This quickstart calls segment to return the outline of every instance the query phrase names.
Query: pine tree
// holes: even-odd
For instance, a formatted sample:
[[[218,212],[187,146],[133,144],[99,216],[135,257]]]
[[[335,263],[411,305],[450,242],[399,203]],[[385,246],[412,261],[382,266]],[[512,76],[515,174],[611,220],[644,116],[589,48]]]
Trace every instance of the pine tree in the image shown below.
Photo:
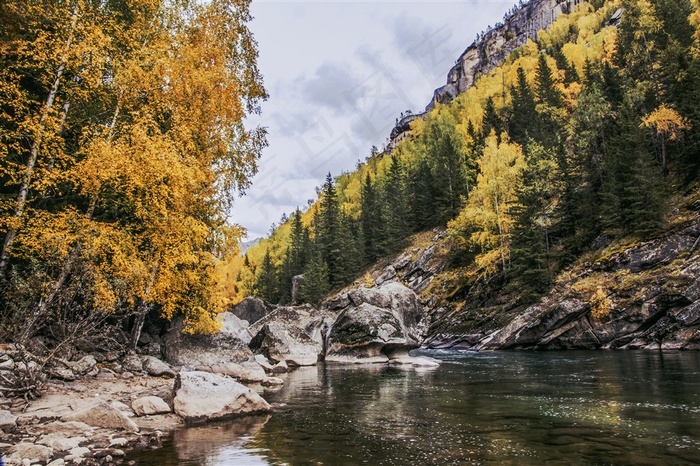
[[[436,186],[431,169],[428,163],[424,158],[420,158],[410,177],[410,193],[412,209],[412,221],[415,231],[421,231],[434,226],[438,223],[436,208]]]
[[[405,240],[410,233],[409,222],[409,207],[407,203],[407,189],[403,167],[400,161],[396,155],[392,154],[389,169],[384,184],[384,192],[386,219],[385,229],[387,240],[387,249],[389,253],[399,251],[403,247]]]
[[[425,130],[427,161],[430,167],[433,185],[431,190],[434,195],[435,221],[444,224],[459,213],[467,193],[467,176],[465,163],[467,156],[464,152],[460,136],[457,132],[455,118],[445,110],[428,119]]]
[[[512,104],[512,114],[508,126],[511,139],[522,146],[526,146],[531,132],[531,126],[537,122],[536,104],[534,92],[528,82],[524,71],[522,67],[518,67],[517,72],[517,81],[515,86],[511,88]]]
[[[563,98],[560,91],[556,87],[556,81],[553,72],[548,63],[546,54],[541,53],[538,58],[538,63],[535,74],[535,93],[539,104],[546,107],[553,108],[560,108],[563,104]]]
[[[650,151],[649,141],[640,125],[641,119],[635,110],[632,102],[628,99],[620,109],[617,124],[617,132],[606,155],[604,182],[601,193],[601,209],[603,213],[603,223],[611,233],[622,235],[644,235],[657,231],[663,223],[663,216],[665,212],[665,190],[660,172]]]
[[[322,188],[320,196],[320,204],[317,217],[315,241],[318,246],[322,259],[326,262],[328,270],[328,282],[332,288],[342,285],[344,277],[342,258],[342,245],[340,240],[341,216],[339,204],[333,179],[329,173]]]
[[[272,261],[271,255],[269,250],[267,250],[260,268],[257,275],[256,285],[255,287],[258,295],[265,300],[272,303],[276,303],[279,301],[278,284],[278,277],[277,270]]]
[[[526,301],[531,301],[547,290],[551,284],[553,263],[550,234],[552,227],[555,203],[560,189],[558,166],[555,154],[534,142],[527,150],[527,165],[523,171],[516,191],[517,199],[510,211],[514,218],[511,252],[512,264],[509,274],[512,278],[513,289]]]
[[[295,276],[302,274],[307,260],[309,245],[310,241],[308,229],[302,224],[302,214],[298,208],[292,215],[292,224],[291,233],[286,255],[281,268],[279,289],[281,302],[286,303],[291,301],[292,278]]]
[[[503,130],[503,124],[501,119],[496,110],[494,100],[492,96],[489,96],[484,106],[484,110],[482,130],[482,139],[486,139],[490,135],[492,131],[496,134],[498,141],[500,141],[500,137]]]
[[[329,280],[329,273],[327,265],[318,249],[313,249],[310,253],[310,257],[304,269],[304,277],[301,289],[301,297],[303,301],[308,303],[317,304],[321,302],[330,289]]]
[[[361,192],[361,204],[360,223],[362,231],[364,250],[364,255],[366,263],[371,264],[384,255],[386,246],[386,239],[385,235],[386,231],[383,225],[382,207],[377,189],[376,183],[373,183],[369,173],[367,173]]]

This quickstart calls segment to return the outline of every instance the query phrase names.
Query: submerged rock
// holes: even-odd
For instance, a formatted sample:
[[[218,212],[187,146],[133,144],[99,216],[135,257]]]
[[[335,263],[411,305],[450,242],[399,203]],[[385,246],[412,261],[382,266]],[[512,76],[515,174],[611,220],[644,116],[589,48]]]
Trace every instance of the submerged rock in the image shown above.
[[[174,411],[188,423],[194,423],[255,413],[263,413],[271,411],[271,407],[260,395],[229,377],[224,375],[192,371],[194,372],[181,372],[177,377],[174,390]]]

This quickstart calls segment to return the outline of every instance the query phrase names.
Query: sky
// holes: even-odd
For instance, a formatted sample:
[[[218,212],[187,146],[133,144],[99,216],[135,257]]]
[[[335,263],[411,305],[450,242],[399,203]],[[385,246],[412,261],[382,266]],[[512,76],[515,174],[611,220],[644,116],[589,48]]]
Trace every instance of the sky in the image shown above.
[[[281,1],[253,0],[250,10],[255,19],[248,24],[258,43],[258,64],[270,97],[262,106],[262,115],[247,119],[248,126],[267,127],[269,144],[259,162],[259,170],[244,196],[236,199],[229,220],[248,229],[248,239],[266,236],[283,215],[306,207],[329,172],[335,177],[354,168],[369,155],[373,144],[381,149],[402,111],[422,112],[431,99],[434,89],[445,84],[447,73],[461,54],[488,25],[496,25],[515,1],[469,0],[446,2],[394,1],[367,2],[351,1]]]

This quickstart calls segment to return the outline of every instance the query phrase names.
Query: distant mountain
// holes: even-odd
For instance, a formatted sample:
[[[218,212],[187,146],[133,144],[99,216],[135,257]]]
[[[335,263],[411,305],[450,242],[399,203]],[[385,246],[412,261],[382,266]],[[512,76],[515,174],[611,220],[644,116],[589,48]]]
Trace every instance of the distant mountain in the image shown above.
[[[251,247],[255,246],[260,242],[262,238],[256,238],[254,239],[249,241],[241,242],[240,245],[240,255],[244,255]]]

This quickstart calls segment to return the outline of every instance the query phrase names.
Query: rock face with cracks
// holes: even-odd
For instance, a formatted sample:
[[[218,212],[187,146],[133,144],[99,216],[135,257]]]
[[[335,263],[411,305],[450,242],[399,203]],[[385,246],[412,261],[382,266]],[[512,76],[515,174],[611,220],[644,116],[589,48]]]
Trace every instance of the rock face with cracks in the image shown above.
[[[375,288],[360,288],[347,291],[347,297],[336,298],[334,302],[346,304],[333,324],[329,333],[326,360],[342,362],[387,362],[400,354],[405,357],[409,350],[420,346],[427,330],[423,308],[414,292],[398,282],[389,282]]]
[[[240,319],[233,314],[225,311],[220,316],[222,327],[217,333],[210,335],[190,335],[183,332],[184,324],[182,320],[176,321],[168,333],[164,336],[165,350],[165,358],[168,363],[177,366],[207,366],[224,365],[230,363],[240,363],[253,360],[253,355],[248,346],[250,336],[247,330],[248,322]]]
[[[251,326],[251,330],[256,332],[250,343],[251,349],[257,353],[262,354],[272,361],[278,363],[283,361],[289,366],[304,366],[313,365],[323,358],[325,345],[325,338],[328,327],[335,317],[333,313],[315,309],[310,306],[300,306],[298,307],[281,307],[275,310],[264,319]]]

